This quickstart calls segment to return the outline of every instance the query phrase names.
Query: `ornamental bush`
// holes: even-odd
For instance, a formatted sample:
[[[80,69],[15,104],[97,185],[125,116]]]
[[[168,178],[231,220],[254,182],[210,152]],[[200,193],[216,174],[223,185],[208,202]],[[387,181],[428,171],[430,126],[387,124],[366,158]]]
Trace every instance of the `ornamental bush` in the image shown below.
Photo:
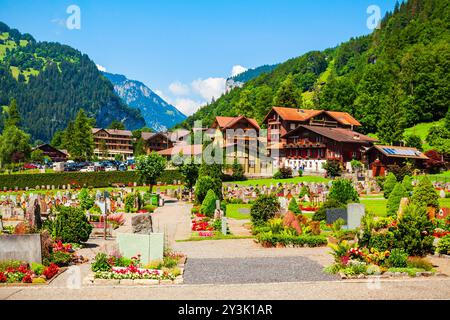
[[[411,193],[413,190],[412,180],[411,176],[407,175],[403,178],[402,184],[406,192]]]
[[[359,197],[357,192],[354,188],[351,181],[347,179],[338,179],[333,182],[328,197],[330,199],[336,200],[338,202],[345,204],[352,202],[359,203]]]
[[[440,239],[438,243],[437,250],[437,251],[439,254],[443,254],[450,255],[450,234],[448,234]]]
[[[397,183],[397,179],[395,175],[392,172],[388,174],[383,185],[384,196],[387,200],[388,199],[390,194],[393,190],[395,186]]]
[[[293,177],[293,172],[292,168],[288,167],[282,167],[274,174],[273,178],[276,179],[288,179]]]
[[[402,183],[397,183],[394,188],[392,192],[390,194],[387,203],[387,212],[388,216],[395,216],[397,213],[400,205],[401,199],[408,196],[407,192],[404,188]]]
[[[426,207],[412,204],[406,207],[402,216],[399,220],[397,229],[394,230],[395,240],[395,247],[404,249],[409,255],[422,257],[434,253],[434,249],[433,244],[434,238],[432,234],[434,228],[432,222],[428,219]]]
[[[297,214],[301,214],[303,212],[300,209],[298,204],[295,198],[293,196],[289,204],[288,209],[290,211],[297,215]]]
[[[57,210],[55,219],[53,222],[46,225],[49,231],[53,238],[58,239],[65,243],[77,243],[86,242],[89,238],[92,228],[84,212],[81,208],[60,206],[55,210]]]
[[[268,220],[272,219],[279,210],[280,209],[280,205],[276,196],[274,195],[260,195],[256,200],[252,206],[250,212],[252,223],[256,226],[265,224]]]
[[[216,200],[218,200],[217,196],[216,195],[212,189],[208,190],[207,194],[202,203],[200,210],[201,213],[209,217],[213,217],[216,205]]]
[[[402,249],[396,248],[391,250],[390,255],[387,260],[386,263],[387,267],[392,268],[402,268],[407,267],[408,253],[407,253]]]
[[[336,177],[341,176],[342,171],[342,167],[340,162],[337,160],[327,160],[327,162],[323,165],[323,169],[326,170],[327,174],[327,176],[332,178]]]
[[[435,211],[439,210],[439,197],[430,180],[425,176],[414,189],[412,198],[411,199],[411,203],[420,206],[433,207],[437,210]]]
[[[80,207],[84,210],[88,210],[92,208],[94,206],[95,202],[95,198],[89,194],[89,190],[85,188],[83,188],[80,192],[78,196],[78,198],[80,202]]]
[[[217,197],[220,199],[222,198],[222,181],[216,178],[213,178],[209,176],[200,176],[195,186],[195,192],[196,202],[197,204],[201,204],[205,198],[209,190],[213,190]]]

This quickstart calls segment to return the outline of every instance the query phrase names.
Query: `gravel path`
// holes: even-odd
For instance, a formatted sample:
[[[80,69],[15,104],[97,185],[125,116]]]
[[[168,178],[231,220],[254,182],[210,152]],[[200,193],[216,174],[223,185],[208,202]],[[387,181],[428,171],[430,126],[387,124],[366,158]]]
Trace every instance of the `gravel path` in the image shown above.
[[[337,280],[337,277],[323,273],[321,265],[305,257],[289,257],[267,258],[243,258],[221,259],[188,259],[184,275],[184,281],[188,284],[223,284],[256,283],[289,282],[310,281],[326,281]]]

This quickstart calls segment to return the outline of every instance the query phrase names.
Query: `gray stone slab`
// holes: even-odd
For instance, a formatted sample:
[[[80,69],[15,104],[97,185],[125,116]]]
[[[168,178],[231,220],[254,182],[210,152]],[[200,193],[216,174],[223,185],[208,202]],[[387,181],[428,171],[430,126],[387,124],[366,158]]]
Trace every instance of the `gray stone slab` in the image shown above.
[[[326,222],[327,224],[331,224],[333,223],[340,218],[343,219],[347,225],[348,219],[347,209],[343,208],[335,208],[333,209],[327,209],[326,212]]]

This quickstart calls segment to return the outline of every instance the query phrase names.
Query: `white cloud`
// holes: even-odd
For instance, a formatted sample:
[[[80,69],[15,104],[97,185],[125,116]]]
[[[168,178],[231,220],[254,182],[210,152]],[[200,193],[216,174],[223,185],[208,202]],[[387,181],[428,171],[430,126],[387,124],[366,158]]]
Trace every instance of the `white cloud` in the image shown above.
[[[186,95],[188,95],[190,91],[189,86],[178,81],[170,84],[169,87],[170,92],[177,96]]]
[[[232,67],[231,76],[232,77],[233,77],[244,72],[248,70],[249,69],[240,65],[236,65]]]
[[[98,64],[96,64],[96,65],[98,69],[99,70],[103,72],[106,72],[106,68]]]
[[[226,78],[208,78],[206,79],[200,79],[194,80],[191,84],[192,89],[203,98],[207,101],[211,101],[213,98],[218,99],[226,90]]]
[[[202,101],[197,101],[192,99],[186,98],[178,98],[174,100],[172,104],[178,108],[181,112],[188,116],[192,115],[195,112],[202,106],[206,104],[206,102]]]

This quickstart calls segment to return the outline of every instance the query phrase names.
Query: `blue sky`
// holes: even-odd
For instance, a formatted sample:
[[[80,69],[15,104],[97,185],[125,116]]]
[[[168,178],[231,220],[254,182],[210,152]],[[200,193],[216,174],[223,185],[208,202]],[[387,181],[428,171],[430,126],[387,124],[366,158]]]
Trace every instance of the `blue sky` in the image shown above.
[[[31,34],[39,41],[55,41],[70,45],[87,54],[98,64],[106,68],[108,72],[125,74],[128,78],[142,81],[182,111],[189,114],[202,104],[223,92],[224,79],[231,75],[233,66],[256,67],[261,65],[278,63],[312,50],[320,50],[335,46],[351,37],[369,33],[367,8],[371,5],[377,5],[383,14],[394,7],[396,0],[198,0],[151,0],[145,1],[93,0],[89,1],[43,0],[0,0],[0,20],[12,27]],[[65,12],[70,5],[78,5],[81,14],[80,29],[68,29],[65,23],[70,14]]]

